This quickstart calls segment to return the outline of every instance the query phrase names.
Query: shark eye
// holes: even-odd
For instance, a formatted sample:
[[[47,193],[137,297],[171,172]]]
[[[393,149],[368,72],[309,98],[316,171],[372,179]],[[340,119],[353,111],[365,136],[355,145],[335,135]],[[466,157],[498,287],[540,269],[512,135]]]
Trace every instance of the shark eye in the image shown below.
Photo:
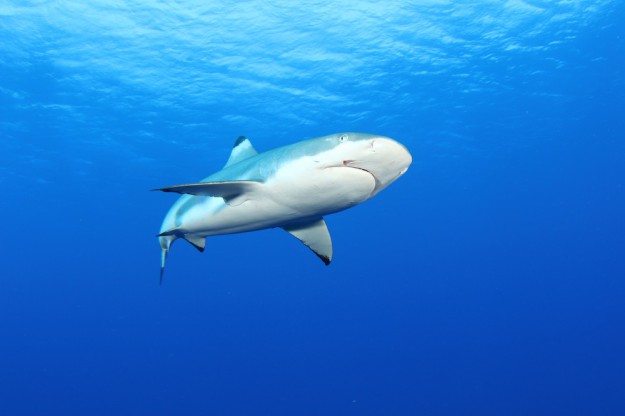
[[[342,142],[346,141],[348,137],[346,134],[343,134],[339,136],[339,141]]]

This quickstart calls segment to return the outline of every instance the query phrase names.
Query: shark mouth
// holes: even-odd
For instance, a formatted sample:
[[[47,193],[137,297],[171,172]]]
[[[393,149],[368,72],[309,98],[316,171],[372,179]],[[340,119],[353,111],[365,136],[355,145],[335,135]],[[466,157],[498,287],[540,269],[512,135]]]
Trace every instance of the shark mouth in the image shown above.
[[[345,167],[356,169],[363,171],[367,173],[373,177],[375,181],[375,187],[371,195],[375,195],[380,189],[382,185],[381,183],[375,175],[370,171],[360,166],[358,166],[358,160],[343,160],[342,164]]]
[[[372,172],[371,172],[364,168],[360,166],[357,165],[359,161],[355,160],[343,160],[342,165],[345,167],[362,170],[362,171],[366,172],[375,177]]]

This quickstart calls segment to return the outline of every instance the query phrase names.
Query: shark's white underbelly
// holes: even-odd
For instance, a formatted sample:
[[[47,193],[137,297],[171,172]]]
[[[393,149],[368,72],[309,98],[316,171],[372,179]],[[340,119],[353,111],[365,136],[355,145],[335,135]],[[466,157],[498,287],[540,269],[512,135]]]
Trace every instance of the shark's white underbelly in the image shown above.
[[[363,202],[371,196],[376,186],[375,178],[368,172],[358,169],[346,167],[331,167],[309,171],[304,174],[286,171],[262,185],[262,191],[250,193],[226,203],[222,198],[190,197],[198,200],[196,204],[180,215],[176,220],[181,233],[204,237],[212,235],[236,233],[276,227],[308,220],[346,209]]]

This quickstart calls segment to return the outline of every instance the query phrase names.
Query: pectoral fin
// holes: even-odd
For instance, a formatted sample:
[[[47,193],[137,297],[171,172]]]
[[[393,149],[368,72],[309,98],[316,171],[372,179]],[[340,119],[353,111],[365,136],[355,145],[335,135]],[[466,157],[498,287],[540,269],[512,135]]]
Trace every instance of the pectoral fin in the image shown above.
[[[323,217],[315,220],[303,223],[291,224],[282,228],[298,239],[309,248],[327,265],[329,265],[332,259],[333,254],[331,238]]]
[[[262,183],[253,181],[223,181],[219,182],[204,182],[185,184],[155,189],[155,191],[172,192],[183,194],[187,194],[199,196],[221,197],[229,204],[236,199],[241,200],[238,197],[252,192],[262,186]],[[233,204],[238,206],[238,203]]]

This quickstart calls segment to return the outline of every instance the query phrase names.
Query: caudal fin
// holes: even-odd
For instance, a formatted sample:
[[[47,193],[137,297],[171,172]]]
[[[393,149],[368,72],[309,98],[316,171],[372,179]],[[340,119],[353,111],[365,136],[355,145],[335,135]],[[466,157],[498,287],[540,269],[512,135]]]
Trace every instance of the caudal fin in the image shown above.
[[[175,236],[171,235],[164,236],[159,236],[159,241],[161,248],[161,261],[160,278],[159,283],[162,285],[164,273],[166,259],[168,254],[169,249],[172,243],[176,238]]]
[[[168,252],[168,250],[166,249],[162,249],[161,260],[160,277],[159,284],[162,285],[164,273],[165,263]]]

